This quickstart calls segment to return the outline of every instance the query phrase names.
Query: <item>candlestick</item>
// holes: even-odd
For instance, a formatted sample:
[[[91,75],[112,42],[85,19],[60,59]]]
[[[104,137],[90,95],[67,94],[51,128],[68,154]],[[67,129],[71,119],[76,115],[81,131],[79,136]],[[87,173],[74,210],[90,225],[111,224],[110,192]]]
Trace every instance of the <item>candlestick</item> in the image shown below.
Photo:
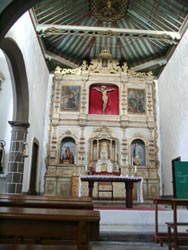
[[[137,166],[135,166],[135,171],[134,171],[136,174],[137,170]]]

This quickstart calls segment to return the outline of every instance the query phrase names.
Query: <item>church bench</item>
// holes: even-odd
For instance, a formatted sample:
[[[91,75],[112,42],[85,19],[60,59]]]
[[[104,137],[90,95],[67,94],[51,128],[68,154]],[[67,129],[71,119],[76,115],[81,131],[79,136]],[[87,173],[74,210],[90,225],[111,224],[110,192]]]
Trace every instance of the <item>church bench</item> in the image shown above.
[[[184,220],[185,221],[179,221],[178,214],[178,207],[183,207],[181,206],[188,208],[188,199],[172,199],[173,218],[173,221],[171,222],[167,222],[168,236],[168,248],[169,250],[174,249],[172,250],[188,249],[188,234],[187,230],[188,226],[188,221],[186,217]],[[183,230],[179,230],[182,229],[183,227]]]
[[[8,239],[7,243],[10,243],[10,239],[12,239],[12,243],[16,243],[19,244],[21,238],[22,244],[30,238],[31,243],[36,244],[39,240],[41,244],[68,244],[77,245],[77,250],[89,250],[90,241],[91,237],[90,235],[91,231],[91,223],[99,223],[100,219],[100,215],[99,211],[89,210],[57,209],[31,208],[9,207],[1,207],[0,212],[0,219],[1,223],[0,230],[0,239],[1,243],[5,243],[7,238]]]
[[[44,208],[54,208],[59,209],[57,208],[72,209],[84,209],[93,210],[94,208],[92,201],[76,200],[62,200],[64,199],[59,200],[41,199],[42,200],[36,199],[30,199],[24,198],[26,199],[5,198],[0,198],[0,206],[8,206],[25,207]]]
[[[27,249],[32,250],[77,250],[77,246],[75,245],[41,245],[33,244],[35,245],[27,244],[0,244],[0,250],[29,250]]]
[[[73,197],[68,198],[64,198],[61,196],[35,196],[15,194],[0,194],[0,207],[12,207],[33,208],[41,208],[62,209],[78,209],[93,210],[94,206],[91,198],[71,198]],[[99,238],[99,222],[91,222],[91,232],[90,234],[91,240],[98,240]]]
[[[158,241],[162,247],[163,246],[163,242],[168,240],[168,233],[166,232],[160,232],[159,229],[159,224],[158,226],[159,222],[158,223],[159,219],[159,214],[160,208],[159,210],[159,205],[163,205],[172,206],[172,199],[170,198],[156,198],[153,200],[155,207],[155,233],[154,238],[155,236],[155,240],[156,244]]]
[[[178,229],[178,227],[186,227],[185,229],[188,227],[188,221],[187,223],[185,222],[177,223],[179,222],[173,223],[171,223],[167,222],[168,234],[168,249],[170,250],[175,249],[173,250],[188,249],[188,232],[184,231],[186,232],[179,232],[177,231],[176,233],[174,232],[175,228]]]
[[[188,227],[188,221],[184,222],[179,222],[177,216],[177,207],[179,206],[183,206],[187,207],[188,205],[188,199],[184,199],[162,198],[156,198],[154,199],[155,209],[155,242],[159,241],[161,246],[163,246],[163,241],[168,241],[168,246],[169,250],[173,249],[177,250],[182,249],[184,249],[184,246],[178,246],[178,241],[181,243],[187,239],[188,242],[188,233],[180,231],[178,233],[178,228],[179,226],[183,226]],[[158,223],[159,219],[159,205],[165,205],[169,206],[172,210],[173,216],[172,221],[168,222],[166,222],[167,227],[167,231],[165,232],[160,232]]]
[[[61,195],[35,195],[17,194],[13,194],[1,193],[0,195],[0,199],[4,199],[25,200],[25,199],[30,200],[36,200],[55,201],[73,201],[88,202],[92,202],[92,199],[89,197],[76,197],[78,196],[72,197],[64,197]]]

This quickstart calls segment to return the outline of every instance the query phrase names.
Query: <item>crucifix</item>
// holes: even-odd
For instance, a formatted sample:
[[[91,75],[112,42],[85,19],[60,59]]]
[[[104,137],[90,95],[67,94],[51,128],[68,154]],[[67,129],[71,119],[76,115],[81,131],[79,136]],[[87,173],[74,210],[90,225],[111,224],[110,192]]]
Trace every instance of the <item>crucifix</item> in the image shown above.
[[[103,113],[105,112],[108,102],[108,97],[107,92],[115,90],[115,88],[107,88],[107,86],[103,85],[102,84],[101,88],[94,87],[93,89],[97,90],[97,91],[101,92],[102,96],[103,107],[102,109]]]

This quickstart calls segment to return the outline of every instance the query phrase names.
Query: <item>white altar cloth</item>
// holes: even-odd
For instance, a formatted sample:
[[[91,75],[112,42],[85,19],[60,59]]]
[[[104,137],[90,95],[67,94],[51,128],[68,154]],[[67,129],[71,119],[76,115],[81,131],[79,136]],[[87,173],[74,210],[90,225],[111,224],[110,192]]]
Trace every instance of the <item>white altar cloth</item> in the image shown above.
[[[79,196],[82,196],[81,192],[82,188],[82,181],[86,181],[91,180],[95,182],[101,181],[105,181],[110,182],[108,181],[115,182],[123,182],[125,183],[129,181],[136,182],[137,182],[137,188],[138,186],[137,193],[137,200],[139,203],[143,203],[144,202],[143,193],[143,177],[131,176],[114,176],[96,175],[87,175],[83,176],[83,175],[79,177]]]

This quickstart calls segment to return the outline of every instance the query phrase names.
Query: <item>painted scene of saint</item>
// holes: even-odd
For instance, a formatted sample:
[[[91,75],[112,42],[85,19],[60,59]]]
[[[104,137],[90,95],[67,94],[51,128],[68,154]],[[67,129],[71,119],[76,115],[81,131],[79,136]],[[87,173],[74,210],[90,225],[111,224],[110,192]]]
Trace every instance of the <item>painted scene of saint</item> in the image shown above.
[[[80,109],[80,86],[62,86],[61,103],[61,111],[79,111]]]
[[[145,113],[146,109],[145,111],[145,90],[143,89],[128,89],[128,112],[133,113]]]

